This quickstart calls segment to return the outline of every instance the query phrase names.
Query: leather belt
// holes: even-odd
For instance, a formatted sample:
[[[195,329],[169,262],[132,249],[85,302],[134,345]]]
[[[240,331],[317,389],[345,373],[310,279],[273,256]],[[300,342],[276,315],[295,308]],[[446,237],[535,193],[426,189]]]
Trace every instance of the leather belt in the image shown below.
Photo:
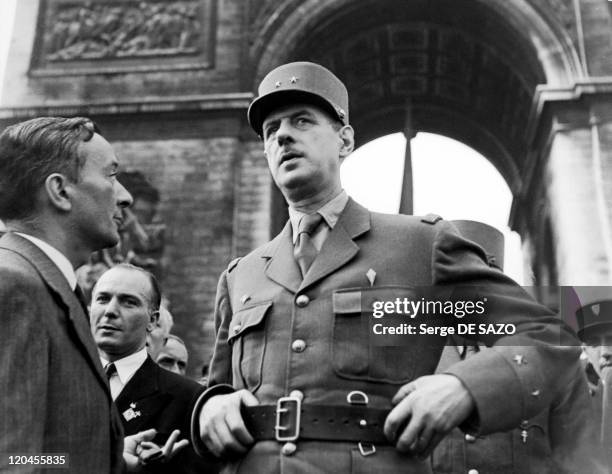
[[[358,406],[303,405],[293,397],[283,397],[274,405],[243,406],[241,411],[246,427],[255,440],[264,440],[293,441],[298,439],[329,441],[335,441],[364,442],[376,444],[390,444],[383,432],[384,423],[389,411]]]

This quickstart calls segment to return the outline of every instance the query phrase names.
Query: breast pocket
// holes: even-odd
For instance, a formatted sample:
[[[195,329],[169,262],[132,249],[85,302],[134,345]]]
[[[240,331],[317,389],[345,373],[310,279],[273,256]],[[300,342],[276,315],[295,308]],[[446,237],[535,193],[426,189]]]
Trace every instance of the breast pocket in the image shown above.
[[[263,361],[266,345],[266,333],[265,328],[266,316],[273,303],[269,301],[246,307],[234,314],[230,324],[230,334],[228,342],[232,348],[232,367],[235,388],[246,388],[253,392],[257,390],[261,384],[262,379]]]
[[[397,298],[417,298],[414,289],[407,287],[378,287],[336,290],[333,295],[334,322],[331,353],[333,368],[337,375],[344,378],[394,384],[404,384],[423,374],[433,373],[441,348],[428,346],[429,342],[411,336],[405,338],[405,343],[391,346],[380,345],[380,340],[375,342],[371,332],[368,312],[374,301],[393,301]],[[407,315],[406,321],[411,322]]]

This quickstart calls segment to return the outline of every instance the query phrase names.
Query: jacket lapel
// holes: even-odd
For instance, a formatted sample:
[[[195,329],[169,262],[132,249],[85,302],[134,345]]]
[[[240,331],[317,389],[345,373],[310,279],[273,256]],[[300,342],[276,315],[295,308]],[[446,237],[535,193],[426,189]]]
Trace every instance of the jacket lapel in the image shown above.
[[[353,240],[370,229],[370,212],[361,206],[350,198],[338,221],[325,241],[319,253],[299,286],[299,291],[316,283],[338,269],[352,259],[359,251],[359,247]]]
[[[296,293],[302,280],[301,273],[293,254],[292,231],[290,221],[288,221],[282,231],[264,250],[262,257],[269,259],[264,271],[267,277],[294,293]]]
[[[24,238],[9,231],[0,241],[0,246],[18,253],[29,261],[37,270],[47,285],[59,298],[67,310],[69,328],[73,330],[76,340],[89,364],[103,386],[108,386],[106,377],[103,372],[98,352],[92,337],[88,318],[76,296],[69,286],[64,276],[59,269],[36,245]],[[110,399],[110,393],[107,387],[106,391]]]
[[[152,427],[156,415],[168,402],[169,395],[162,393],[159,386],[159,368],[151,358],[148,356],[144,363],[134,374],[121,391],[115,402],[122,417],[126,432],[129,434]]]

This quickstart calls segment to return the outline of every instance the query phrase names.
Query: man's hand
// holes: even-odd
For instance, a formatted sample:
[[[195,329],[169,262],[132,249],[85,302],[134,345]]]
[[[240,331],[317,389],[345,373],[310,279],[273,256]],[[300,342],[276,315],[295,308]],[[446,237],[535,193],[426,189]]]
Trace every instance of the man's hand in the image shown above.
[[[244,424],[240,411],[241,405],[250,406],[258,405],[259,403],[252,393],[244,389],[230,394],[213,396],[203,406],[199,417],[201,439],[211,453],[218,457],[228,454],[236,453],[241,454],[245,453],[254,440]]]
[[[474,409],[474,401],[462,382],[456,376],[442,374],[421,377],[401,387],[392,400],[394,407],[387,417],[384,428],[385,435],[396,447],[400,452],[409,452],[420,457],[427,457],[447,433],[467,418]]]
[[[177,442],[180,432],[179,430],[174,430],[162,448],[153,443],[152,441],[157,433],[155,429],[150,429],[124,438],[124,447],[123,456],[128,472],[140,472],[142,467],[153,462],[158,462],[162,463],[168,461],[189,444],[188,440],[184,439]]]

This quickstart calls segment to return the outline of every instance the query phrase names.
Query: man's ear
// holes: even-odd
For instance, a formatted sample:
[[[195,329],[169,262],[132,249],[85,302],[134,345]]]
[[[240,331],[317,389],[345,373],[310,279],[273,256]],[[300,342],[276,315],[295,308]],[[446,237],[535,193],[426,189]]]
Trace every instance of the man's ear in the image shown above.
[[[149,321],[147,325],[147,331],[148,333],[152,332],[153,329],[158,326],[159,315],[159,311],[157,310],[151,312]]]
[[[70,192],[66,189],[72,184],[67,177],[60,173],[52,173],[45,179],[44,186],[45,191],[50,203],[59,210],[66,211],[70,211],[72,207],[72,203],[70,197]]]
[[[346,158],[354,149],[355,142],[354,141],[354,132],[353,128],[349,125],[344,125],[338,132],[339,137],[341,141],[340,156],[341,159]]]

